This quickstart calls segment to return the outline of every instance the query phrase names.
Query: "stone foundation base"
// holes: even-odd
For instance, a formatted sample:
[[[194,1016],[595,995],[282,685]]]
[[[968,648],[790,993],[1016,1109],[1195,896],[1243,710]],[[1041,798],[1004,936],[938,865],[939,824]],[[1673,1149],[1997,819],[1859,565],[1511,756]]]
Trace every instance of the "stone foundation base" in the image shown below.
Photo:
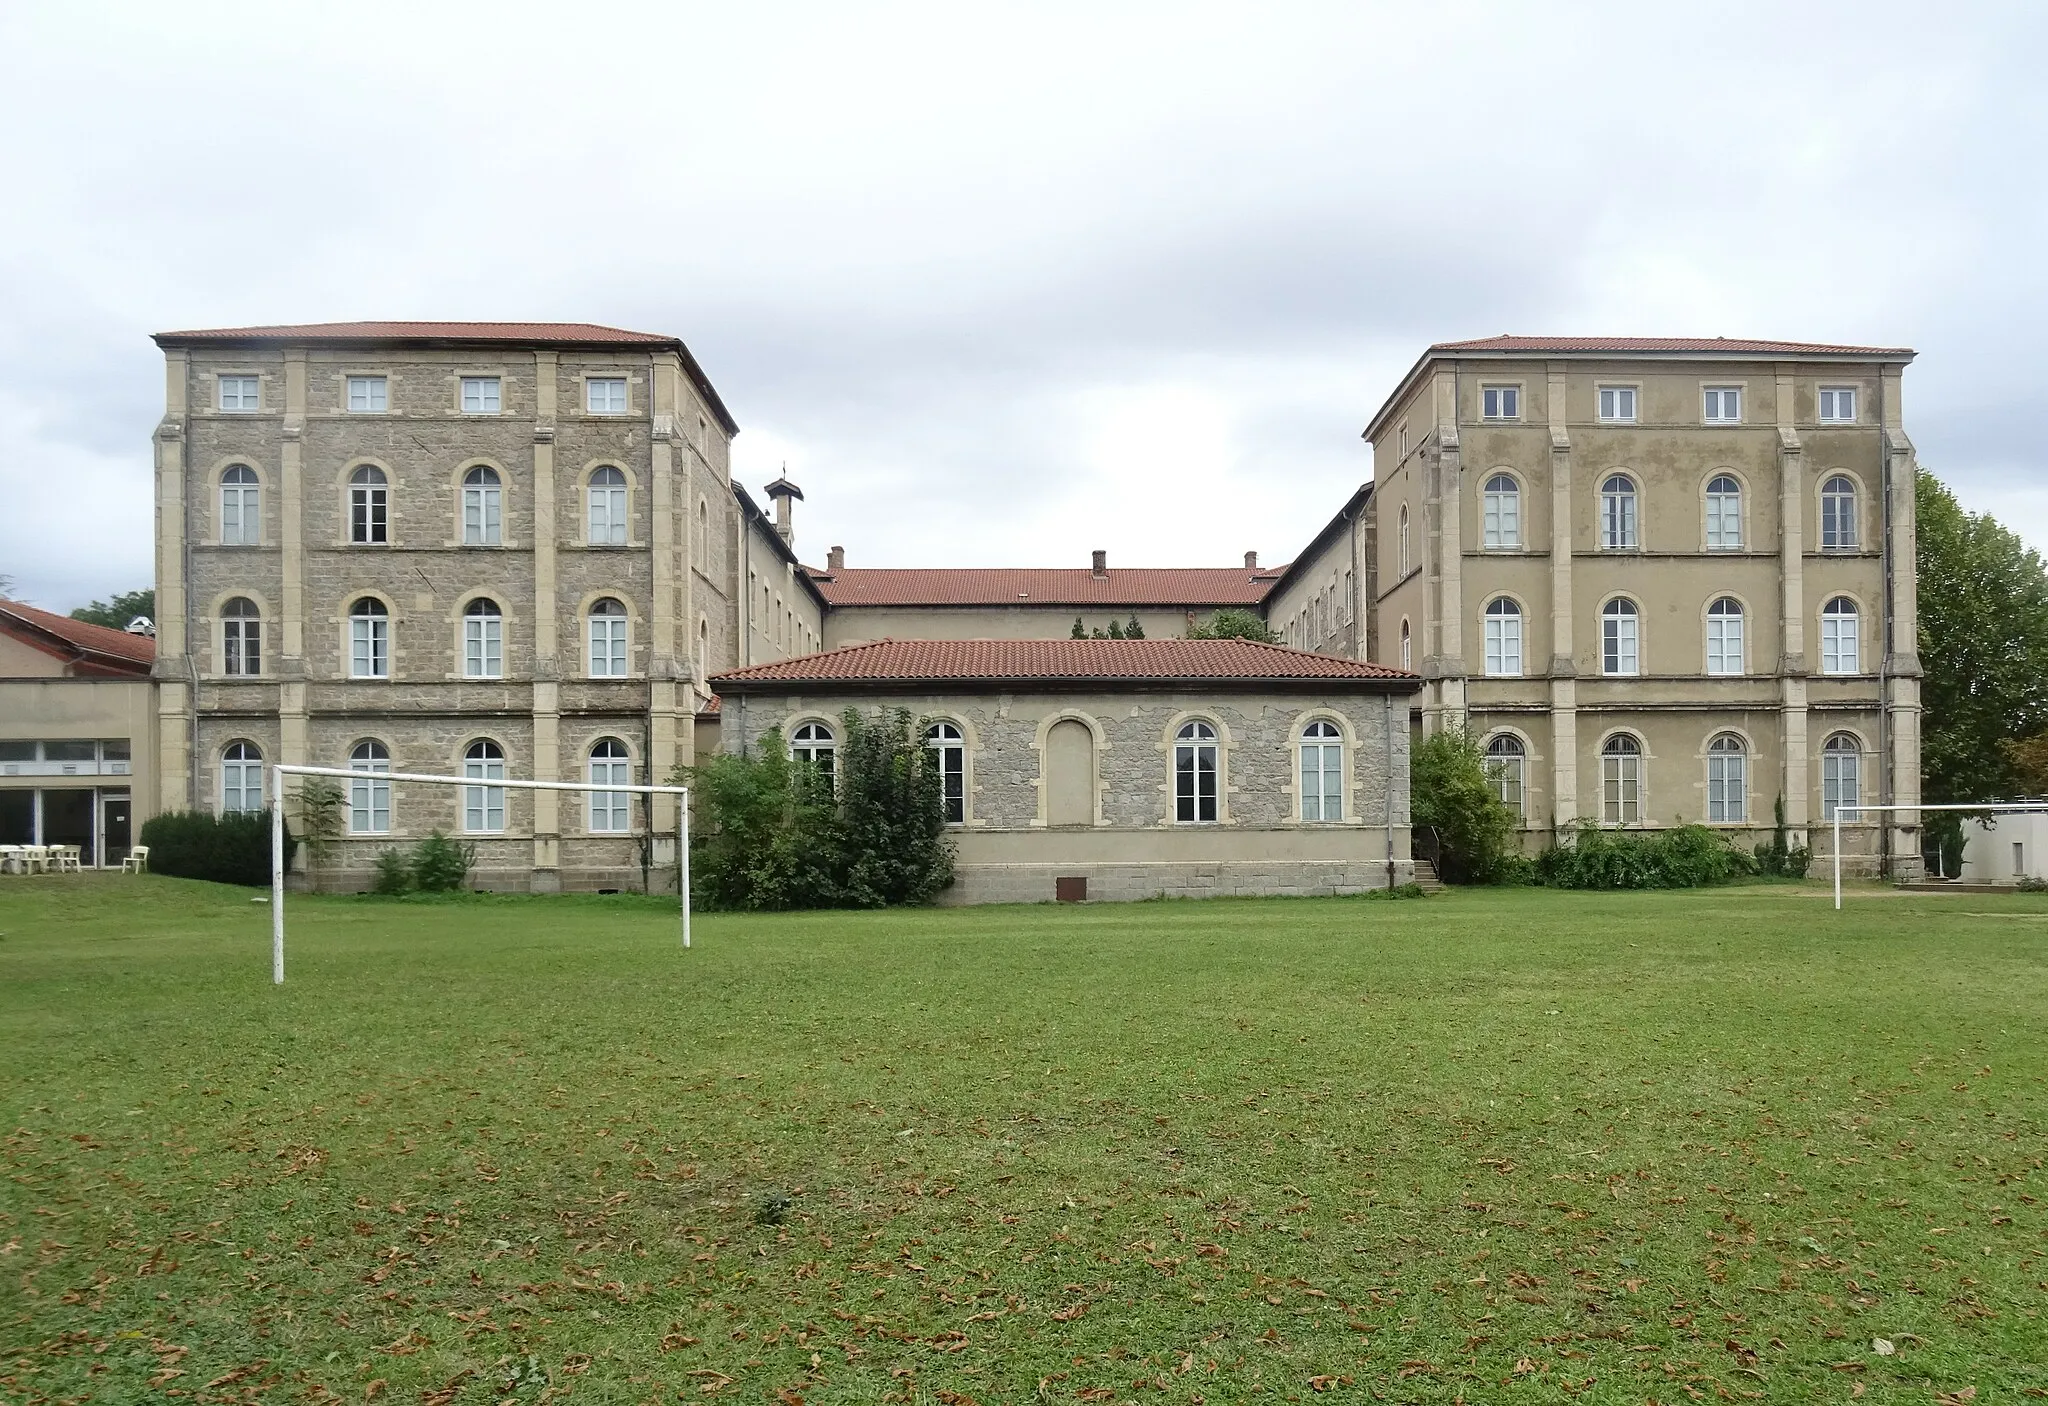
[[[472,869],[464,887],[474,891],[541,894],[615,892],[677,895],[677,870],[672,866],[644,871],[638,868],[581,868],[554,870],[479,868]],[[318,886],[322,893],[368,893],[374,881],[374,870],[352,868],[322,872]],[[286,877],[288,890],[297,894],[308,891],[307,875],[297,869]]]
[[[936,899],[943,906],[1055,901],[1059,879],[1086,879],[1086,902],[1118,902],[1164,897],[1284,896],[1327,896],[1368,892],[1388,887],[1387,863],[1344,860],[1263,860],[1235,862],[1143,862],[1082,864],[959,864],[955,882]],[[1393,881],[1396,886],[1415,881],[1413,862],[1402,860],[1393,865]]]

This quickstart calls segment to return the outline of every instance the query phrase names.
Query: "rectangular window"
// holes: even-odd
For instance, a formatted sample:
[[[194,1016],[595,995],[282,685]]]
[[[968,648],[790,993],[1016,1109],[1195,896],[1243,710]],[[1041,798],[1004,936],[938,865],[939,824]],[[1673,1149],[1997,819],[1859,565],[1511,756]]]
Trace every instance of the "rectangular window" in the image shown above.
[[[499,377],[464,377],[461,383],[462,412],[470,414],[498,414],[501,410],[501,382]]]
[[[2022,877],[2026,876],[2025,851],[2024,842],[2016,841],[2012,843],[2012,872],[2015,877]]]
[[[1710,823],[1740,824],[1746,821],[1746,754],[1738,752],[1709,754],[1708,818]]]
[[[592,832],[625,833],[631,830],[630,802],[631,792],[589,792],[589,828]],[[594,758],[589,761],[589,780],[594,783],[632,785],[630,760],[620,758]]]
[[[388,379],[381,376],[349,377],[347,383],[347,406],[350,413],[385,413],[388,409]]]
[[[259,378],[255,376],[221,376],[219,380],[219,408],[224,411],[248,412],[260,409]]]
[[[1301,746],[1301,788],[1303,821],[1342,821],[1342,755],[1340,742],[1311,740]]]
[[[1710,676],[1738,676],[1744,673],[1744,617],[1740,614],[1711,615],[1707,616],[1706,671]]]
[[[1599,420],[1612,423],[1633,423],[1636,419],[1636,388],[1628,386],[1600,386],[1597,391]]]
[[[473,678],[497,678],[503,675],[502,646],[502,617],[492,616],[468,616],[465,621],[465,676]]]
[[[1522,673],[1522,620],[1519,612],[1499,613],[1489,611],[1484,622],[1485,675],[1489,677],[1519,677]]]
[[[1857,810],[1860,798],[1860,755],[1854,750],[1838,750],[1832,747],[1823,752],[1823,819],[1832,824],[1840,810]]]
[[[260,621],[255,619],[232,618],[223,621],[224,673],[237,676],[255,676],[261,673]]]
[[[351,675],[357,678],[387,678],[389,673],[388,620],[383,616],[354,616],[351,620],[352,644]]]
[[[503,831],[505,827],[505,787],[473,785],[464,787],[464,829],[473,833],[490,833]],[[502,780],[506,774],[503,759],[465,761],[465,776],[482,780]]]
[[[624,414],[627,410],[627,384],[625,378],[591,378],[586,381],[586,405],[589,413],[600,414]]]
[[[1734,424],[1741,422],[1741,387],[1710,386],[1703,388],[1703,420],[1710,424]]]
[[[1603,818],[1606,823],[1620,825],[1640,823],[1641,818],[1641,785],[1640,756],[1631,754],[1608,754],[1603,756]]]
[[[1603,673],[1614,676],[1633,676],[1639,673],[1638,620],[1634,613],[1604,615],[1602,621],[1603,657]]]
[[[1512,420],[1519,418],[1519,386],[1485,386],[1481,388],[1482,402],[1482,414],[1484,419]]]
[[[1856,419],[1856,389],[1848,387],[1822,387],[1819,391],[1818,402],[1819,418],[1822,423],[1853,423]]]
[[[352,834],[384,834],[391,830],[391,782],[378,774],[389,772],[389,762],[381,760],[351,762],[350,769],[371,774],[361,779],[351,779],[349,827]]]

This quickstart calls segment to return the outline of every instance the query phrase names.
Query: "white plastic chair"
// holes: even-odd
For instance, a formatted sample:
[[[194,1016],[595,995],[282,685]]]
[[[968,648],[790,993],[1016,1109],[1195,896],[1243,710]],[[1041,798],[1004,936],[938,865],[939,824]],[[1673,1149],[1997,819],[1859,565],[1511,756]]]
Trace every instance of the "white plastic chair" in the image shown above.
[[[52,847],[51,854],[54,872],[61,873],[82,873],[81,847],[76,845],[61,845]]]
[[[50,855],[48,846],[25,846],[22,852],[23,873],[48,873],[50,869]]]
[[[139,845],[132,848],[122,862],[121,869],[123,873],[146,873],[149,850],[147,845]]]
[[[21,869],[22,863],[21,855],[23,847],[16,845],[0,845],[0,873],[13,873]]]

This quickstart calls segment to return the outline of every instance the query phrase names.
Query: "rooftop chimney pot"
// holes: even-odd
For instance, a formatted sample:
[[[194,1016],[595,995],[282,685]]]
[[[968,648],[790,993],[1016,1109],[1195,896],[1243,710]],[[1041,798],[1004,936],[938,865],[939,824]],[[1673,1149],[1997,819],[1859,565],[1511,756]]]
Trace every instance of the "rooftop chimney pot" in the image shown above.
[[[828,571],[835,574],[844,570],[845,558],[845,551],[843,546],[831,546],[828,551]]]
[[[1092,561],[1091,572],[1097,578],[1103,578],[1107,576],[1106,551],[1099,549],[1092,552]]]

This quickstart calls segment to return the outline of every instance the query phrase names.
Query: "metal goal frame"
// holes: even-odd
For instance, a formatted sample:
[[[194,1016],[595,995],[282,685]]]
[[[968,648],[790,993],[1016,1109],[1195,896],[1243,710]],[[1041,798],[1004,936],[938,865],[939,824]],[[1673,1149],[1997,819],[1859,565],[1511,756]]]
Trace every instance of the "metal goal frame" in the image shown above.
[[[285,854],[284,789],[286,775],[318,776],[357,781],[368,779],[517,789],[678,796],[678,851],[682,947],[691,948],[691,916],[689,834],[689,788],[673,786],[557,782],[393,772],[370,772],[341,768],[273,763],[272,768],[272,983],[284,982],[284,930]]]
[[[2048,811],[2048,801],[2031,802],[1961,804],[1953,803],[1936,804],[1844,805],[1838,806],[1833,817],[1833,892],[1835,910],[1842,909],[1842,818],[1845,813],[1853,814],[1860,819],[1864,814],[1934,812],[1989,813],[2019,813]]]

